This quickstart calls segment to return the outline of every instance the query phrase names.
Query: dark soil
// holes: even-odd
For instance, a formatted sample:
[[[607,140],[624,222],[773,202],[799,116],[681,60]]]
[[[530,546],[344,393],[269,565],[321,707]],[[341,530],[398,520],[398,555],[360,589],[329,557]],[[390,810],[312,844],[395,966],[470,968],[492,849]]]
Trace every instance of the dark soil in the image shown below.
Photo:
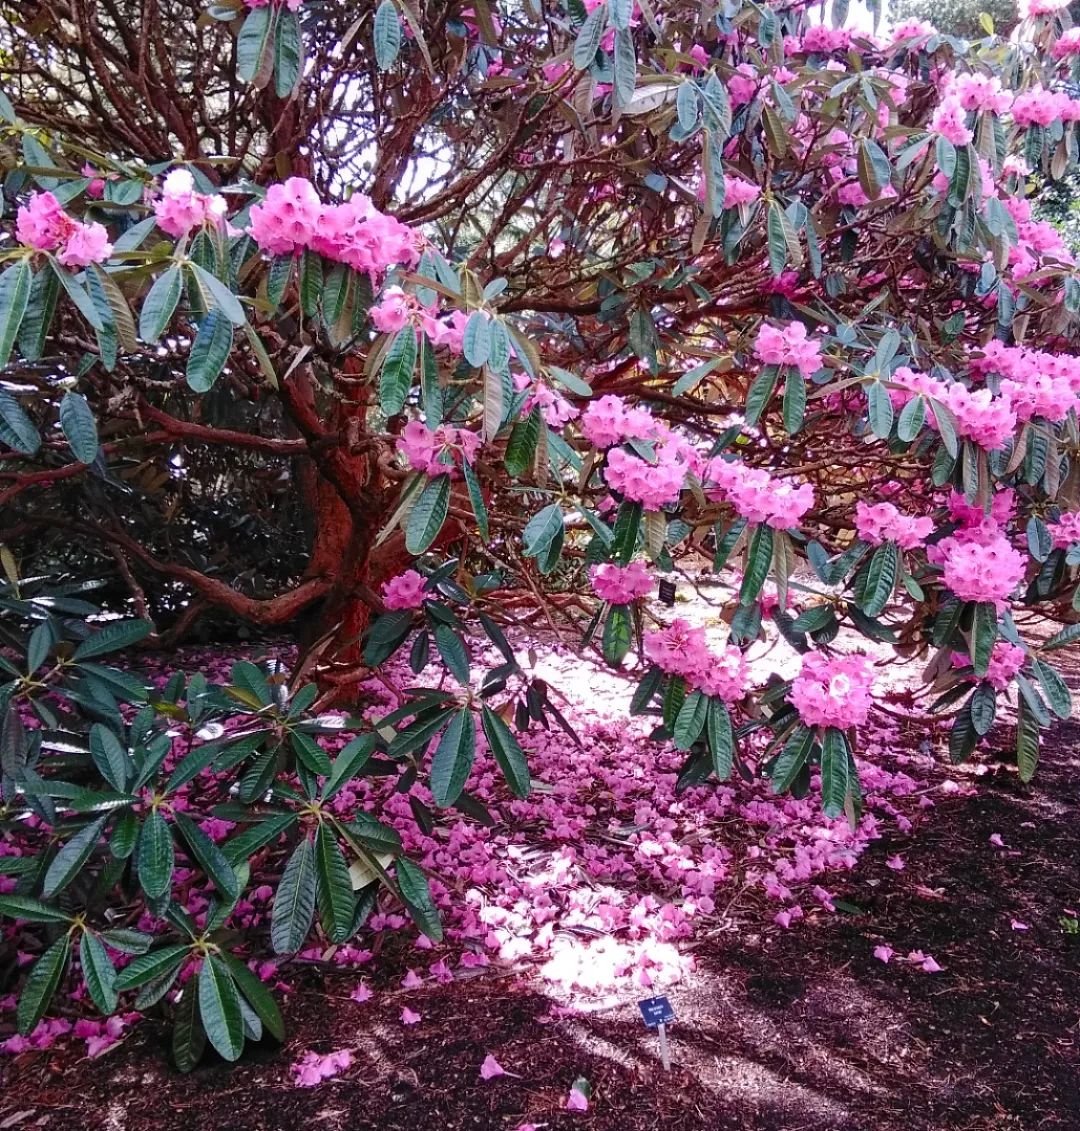
[[[314,974],[288,1004],[289,1046],[258,1049],[236,1068],[216,1063],[183,1078],[168,1068],[165,1029],[143,1023],[125,1043],[95,1062],[61,1048],[4,1061],[0,1127],[272,1131],[302,1127],[330,1131],[511,1131],[527,1121],[554,1131],[574,1127],[608,1131],[757,1129],[761,1131],[1075,1131],[1080,1128],[1080,936],[1067,934],[1061,915],[1080,902],[1080,724],[1070,721],[1051,734],[1036,781],[1028,788],[1003,764],[981,779],[977,796],[945,799],[911,842],[883,841],[836,890],[861,913],[812,917],[787,931],[761,928],[765,909],[749,909],[729,929],[697,944],[698,973],[670,994],[678,1016],[672,1035],[674,1069],[661,1071],[656,1036],[645,1030],[632,1000],[591,1012],[560,1013],[539,982],[491,969],[447,987],[397,990],[406,962],[386,954],[375,1000],[359,1006],[348,999],[356,975],[319,984]],[[352,1048],[353,1066],[313,1090],[292,1087],[289,1066],[307,1049],[326,1051]],[[932,953],[945,969],[937,975],[873,958],[878,942]],[[581,1075],[595,1090],[587,1115],[564,1110],[569,1087]],[[489,1051],[519,1077],[481,1081],[478,1068]],[[422,1023],[405,1028],[398,1018],[404,1004],[423,1013]],[[908,864],[900,873],[885,868],[885,857],[900,851]],[[989,843],[996,832],[1007,848]],[[1031,927],[1014,931],[1013,918]]]

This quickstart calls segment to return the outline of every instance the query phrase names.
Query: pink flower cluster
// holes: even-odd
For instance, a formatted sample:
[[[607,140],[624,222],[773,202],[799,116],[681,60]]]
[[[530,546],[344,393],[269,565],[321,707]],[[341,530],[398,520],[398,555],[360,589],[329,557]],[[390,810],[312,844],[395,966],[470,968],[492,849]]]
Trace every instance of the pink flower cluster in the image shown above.
[[[784,40],[785,55],[804,53],[809,54],[829,54],[835,51],[845,51],[850,47],[853,33],[850,29],[834,28],[822,24],[812,26],[806,30],[802,37],[786,36]]]
[[[703,628],[693,627],[682,618],[675,618],[667,628],[645,634],[644,645],[647,658],[664,672],[683,677],[689,686],[729,704],[737,702],[744,697],[749,687],[749,669],[745,658],[738,648],[728,646],[717,653],[709,649]]]
[[[799,675],[793,681],[789,698],[805,725],[833,727],[844,729],[861,725],[866,722],[872,703],[873,671],[869,658],[862,654],[828,657],[822,653],[812,652],[803,657]]]
[[[84,223],[69,217],[51,192],[35,192],[18,210],[16,224],[16,238],[23,244],[40,251],[58,251],[57,258],[62,265],[72,267],[86,267],[92,264],[105,262],[114,251],[104,226],[98,222]]]
[[[208,221],[217,224],[224,220],[227,207],[225,199],[220,194],[209,195],[196,192],[192,173],[186,168],[173,169],[163,180],[161,196],[153,205],[158,225],[166,233],[176,238],[183,238],[193,229],[202,225]]]
[[[1072,99],[1063,91],[1051,91],[1041,87],[1037,87],[1017,95],[1013,101],[1012,110],[1013,121],[1018,126],[1026,127],[1035,126],[1045,127],[1057,122],[1072,123],[1080,121],[1080,101]]]
[[[765,523],[774,529],[785,530],[795,526],[814,503],[814,489],[809,483],[795,486],[788,482],[776,479],[763,469],[749,467],[740,461],[730,461],[718,457],[709,462],[706,472],[706,492],[711,498],[719,497],[729,502],[740,515],[752,523]]]
[[[753,347],[755,356],[764,364],[795,367],[807,379],[821,368],[822,363],[820,343],[809,339],[805,325],[800,322],[792,322],[780,328],[764,322],[761,326]]]
[[[397,447],[412,467],[430,476],[454,473],[456,463],[465,462],[472,463],[481,445],[481,440],[478,434],[467,429],[443,425],[432,431],[421,421],[414,420],[407,424],[397,442]]]
[[[1073,57],[1080,54],[1080,26],[1067,29],[1051,48],[1051,54],[1057,60]]]
[[[1057,520],[1048,523],[1055,547],[1065,549],[1080,542],[1080,511],[1062,513]]]
[[[581,431],[586,440],[598,449],[606,449],[631,439],[644,439],[656,437],[660,430],[660,423],[646,409],[628,406],[622,398],[610,394],[591,401],[581,416]]]
[[[1012,102],[1012,95],[1002,89],[1001,81],[998,77],[977,73],[967,73],[957,75],[950,91],[965,111],[990,111],[1000,115],[1008,110]]]
[[[1004,534],[1000,533],[980,540],[962,540],[955,535],[939,542],[934,548],[942,563],[944,585],[962,601],[993,602],[1000,608],[1004,605],[1024,576],[1026,568],[1026,557],[1011,546]]]
[[[965,146],[972,141],[974,134],[967,124],[967,112],[958,97],[945,97],[935,110],[930,123],[930,129],[953,144],[959,146]]]
[[[416,570],[409,569],[385,582],[382,588],[383,605],[389,610],[398,610],[413,609],[421,607],[427,595],[425,592],[426,578]]]
[[[638,599],[649,595],[653,584],[652,577],[644,562],[634,561],[624,568],[611,563],[604,563],[593,567],[590,572],[593,590],[603,600],[616,605],[628,604]]]
[[[251,208],[249,233],[263,251],[271,255],[287,255],[309,248],[329,259],[344,263],[377,279],[392,265],[413,265],[419,257],[419,238],[415,232],[397,220],[374,209],[368,197],[358,193],[339,205],[324,205],[310,180],[291,176],[285,182],[271,186],[263,200]]]
[[[655,462],[627,453],[623,448],[613,448],[608,455],[603,477],[609,487],[631,501],[640,502],[646,510],[654,511],[676,502],[683,487],[689,466],[682,445],[674,442],[656,445]]]
[[[1073,355],[1053,354],[1020,346],[1008,346],[996,339],[984,345],[982,356],[971,361],[971,372],[979,374],[995,373],[1001,377],[1000,392],[1014,407],[1018,420],[1026,421],[1036,417],[1043,417],[1055,423],[1063,421],[1070,412],[1080,407],[1080,359]]]
[[[931,517],[917,517],[904,514],[888,501],[872,505],[859,500],[856,505],[856,532],[861,540],[875,546],[891,540],[904,550],[912,550],[922,545],[935,527]]]
[[[1009,398],[1005,396],[996,397],[988,388],[973,390],[958,382],[948,383],[901,366],[891,375],[891,380],[901,388],[891,390],[891,397],[898,406],[906,404],[914,394],[936,399],[951,410],[956,420],[956,432],[959,437],[968,439],[988,451],[999,450],[1011,438],[1017,426],[1017,415]],[[928,406],[927,419],[930,424],[937,427],[932,408]]]
[[[1021,646],[1015,645],[1003,640],[997,640],[994,645],[989,662],[987,673],[983,678],[999,691],[1006,690],[1027,659],[1026,650]],[[953,655],[953,667],[966,667],[971,665],[970,657],[962,653]]]

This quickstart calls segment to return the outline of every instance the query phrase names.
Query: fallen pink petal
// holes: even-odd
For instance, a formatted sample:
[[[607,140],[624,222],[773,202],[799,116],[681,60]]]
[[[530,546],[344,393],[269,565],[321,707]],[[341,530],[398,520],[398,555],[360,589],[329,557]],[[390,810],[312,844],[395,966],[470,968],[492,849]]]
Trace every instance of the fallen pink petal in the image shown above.
[[[495,1057],[491,1054],[488,1054],[482,1063],[480,1069],[480,1075],[483,1080],[489,1080],[506,1074],[505,1070]]]

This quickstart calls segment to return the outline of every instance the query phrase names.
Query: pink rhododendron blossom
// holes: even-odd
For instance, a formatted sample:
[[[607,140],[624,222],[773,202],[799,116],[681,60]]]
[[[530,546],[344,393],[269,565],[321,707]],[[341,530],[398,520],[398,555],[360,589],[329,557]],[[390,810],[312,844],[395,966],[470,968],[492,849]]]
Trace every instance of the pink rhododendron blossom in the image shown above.
[[[753,349],[756,357],[765,364],[796,367],[804,378],[809,378],[821,368],[822,363],[820,343],[809,338],[804,323],[792,322],[783,327],[777,327],[767,323],[761,324]]]
[[[383,603],[388,610],[399,610],[420,608],[427,596],[425,592],[426,578],[416,570],[410,569],[387,581],[382,588]]]
[[[984,542],[960,542],[954,535],[937,544],[943,560],[943,583],[954,595],[963,601],[992,602],[1002,608],[1026,574],[1026,557],[1012,547],[1003,535],[998,534]]]
[[[350,995],[350,999],[355,1002],[360,1004],[365,1003],[375,997],[373,992],[363,980],[357,986]]]
[[[874,947],[873,952],[873,956],[882,962],[887,964],[894,955],[895,951],[887,945],[879,945]]]
[[[590,573],[593,589],[600,598],[613,604],[627,604],[649,595],[653,586],[652,578],[645,564],[640,561],[634,561],[624,568],[612,563],[605,563],[592,567]]]
[[[180,239],[207,221],[220,222],[224,217],[227,206],[223,197],[198,193],[195,189],[194,177],[187,168],[177,168],[166,175],[162,183],[162,195],[153,205],[158,226],[168,234]]]
[[[109,242],[107,230],[102,224],[94,222],[87,224],[78,224],[75,230],[68,236],[64,246],[57,254],[58,261],[65,266],[74,267],[84,267],[107,261],[113,250],[113,245]]]
[[[443,424],[432,432],[422,421],[413,420],[407,424],[397,442],[398,449],[413,468],[430,476],[454,473],[457,465],[463,462],[473,462],[481,444],[480,436],[472,431]]]
[[[874,678],[870,660],[862,654],[828,657],[817,651],[803,656],[800,673],[792,683],[790,698],[803,723],[809,726],[827,726],[845,729],[861,725],[866,721],[872,704],[871,695]]]
[[[423,1019],[421,1014],[406,1007],[402,1011],[400,1019],[402,1024],[411,1026],[419,1023]]]
[[[1015,676],[1023,666],[1027,659],[1027,652],[1023,647],[998,639],[994,645],[988,665],[987,673],[983,678],[998,691],[1004,691],[1010,686]],[[959,667],[968,667],[972,662],[966,654],[954,654],[953,665]]]
[[[603,477],[609,488],[630,500],[641,503],[646,510],[658,510],[677,501],[684,484],[688,468],[678,447],[670,444],[659,444],[656,449],[654,463],[615,447],[608,455]]]
[[[999,833],[993,833],[989,838],[989,842],[994,846],[1000,848],[1005,848],[1006,846],[1003,839]]]
[[[83,223],[68,216],[51,192],[35,192],[18,210],[16,220],[16,238],[22,243],[38,251],[56,251],[58,261],[66,267],[83,267],[107,261],[113,250],[106,228],[99,223]]]
[[[906,866],[904,860],[898,855],[890,856],[886,861],[886,865],[890,870],[899,871],[903,871]]]
[[[1066,549],[1075,544],[1080,543],[1080,511],[1062,513],[1056,520],[1052,520],[1047,524],[1053,539],[1053,545],[1057,548]]]
[[[575,1087],[571,1089],[565,1106],[567,1110],[577,1112],[584,1112],[588,1111],[589,1105],[588,1099],[580,1089]]]
[[[930,124],[931,130],[957,146],[965,146],[973,140],[973,134],[966,124],[966,111],[959,98],[948,97],[941,102],[935,111]]]
[[[692,627],[684,619],[676,618],[667,628],[645,634],[644,645],[647,658],[664,672],[684,677],[691,686],[707,695],[718,697],[728,703],[733,703],[743,698],[749,686],[749,669],[745,658],[739,649],[730,646],[716,653],[707,646],[704,629]]]
[[[814,503],[814,489],[809,483],[795,486],[788,482],[776,479],[763,469],[750,467],[737,460],[726,460],[718,456],[708,464],[705,474],[706,494],[710,497],[719,497],[729,502],[740,515],[752,523],[764,523],[775,529],[785,530],[797,525],[802,517]]]
[[[887,502],[868,504],[861,500],[856,503],[855,525],[858,537],[871,545],[876,546],[888,541],[896,543],[901,549],[912,550],[922,545],[934,528],[933,520],[928,517],[917,517],[903,514],[892,504]]]
[[[415,303],[399,289],[390,289],[384,293],[379,302],[369,310],[369,316],[375,329],[382,333],[394,333],[402,329],[408,322],[412,314]]]

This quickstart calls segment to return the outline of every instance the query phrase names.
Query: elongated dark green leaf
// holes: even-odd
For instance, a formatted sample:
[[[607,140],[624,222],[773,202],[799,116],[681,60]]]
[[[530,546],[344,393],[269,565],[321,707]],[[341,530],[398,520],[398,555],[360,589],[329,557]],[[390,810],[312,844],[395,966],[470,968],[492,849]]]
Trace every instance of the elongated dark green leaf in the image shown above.
[[[146,953],[154,941],[153,936],[134,930],[125,928],[117,928],[100,932],[100,939],[108,946],[122,953],[132,955],[141,955]]]
[[[443,931],[438,911],[431,894],[427,879],[422,870],[403,856],[396,861],[396,876],[398,887],[406,907],[417,926],[427,936],[437,943],[443,939]]]
[[[6,270],[0,276],[0,369],[6,365],[28,307],[33,280],[33,272],[28,260],[22,259]]]
[[[232,955],[222,953],[221,958],[227,967],[242,995],[260,1019],[268,1032],[278,1041],[283,1041],[285,1036],[285,1027],[281,1013],[276,1003],[261,981],[241,962]]]
[[[331,764],[327,754],[313,737],[300,731],[294,731],[290,737],[292,747],[298,759],[311,773],[324,777],[330,776]]]
[[[756,600],[761,591],[769,572],[773,555],[774,534],[773,529],[761,522],[753,527],[750,536],[745,571],[740,593],[740,602],[744,605],[750,605]]]
[[[242,80],[249,83],[254,82],[262,69],[263,53],[270,49],[270,38],[272,30],[272,18],[277,9],[274,5],[260,8],[255,8],[249,11],[239,33],[237,45],[237,73]]]
[[[735,745],[733,729],[730,714],[724,702],[717,697],[709,697],[708,702],[708,711],[706,721],[706,733],[714,771],[718,780],[725,781],[730,778],[733,766]]]
[[[116,986],[118,990],[124,991],[136,988],[176,973],[185,960],[192,954],[192,949],[185,945],[176,944],[161,948],[137,957],[117,975]]]
[[[800,724],[796,728],[785,744],[773,767],[771,778],[771,785],[774,793],[781,794],[789,790],[807,763],[815,744],[815,736],[813,730]]]
[[[274,71],[275,91],[279,98],[286,98],[293,93],[299,84],[303,70],[303,43],[298,12],[289,11],[279,6],[275,39],[275,67]]]
[[[613,605],[609,607],[603,630],[602,650],[605,661],[612,666],[619,666],[629,651],[632,639],[632,621],[629,607],[625,605]]]
[[[745,412],[746,424],[750,427],[756,426],[773,394],[777,383],[779,372],[778,368],[774,366],[765,366],[750,385],[747,395]]]
[[[355,907],[355,899],[348,869],[339,844],[325,821],[318,826],[315,838],[315,857],[319,916],[324,931],[331,942],[344,942],[351,933]]]
[[[111,622],[81,643],[74,652],[73,659],[75,663],[129,647],[145,638],[150,632],[152,627],[149,622],[141,620],[124,620]]]
[[[922,430],[926,416],[925,402],[922,397],[913,397],[904,407],[900,414],[897,429],[898,437],[905,442],[910,442],[916,439]]]
[[[187,383],[194,392],[203,393],[211,389],[220,375],[228,358],[233,342],[233,326],[220,308],[215,307],[203,318],[190,352],[186,372]]]
[[[468,778],[475,756],[475,724],[471,710],[463,708],[453,716],[437,747],[431,763],[430,784],[435,804],[444,808],[454,804],[460,795]]]
[[[531,786],[530,776],[525,755],[517,739],[500,715],[484,705],[482,713],[482,727],[493,755],[511,790],[516,796],[524,798],[529,794]]]
[[[535,408],[513,426],[504,456],[504,465],[508,474],[515,478],[519,478],[532,468],[543,422],[539,408]]]
[[[973,693],[969,701],[969,709],[972,725],[977,735],[982,736],[987,735],[993,724],[996,713],[996,701],[997,693],[994,687],[988,682],[981,682]]]
[[[14,397],[4,391],[0,391],[0,441],[13,450],[26,455],[34,455],[40,448],[41,438],[35,425]]]
[[[1061,719],[1067,719],[1071,716],[1072,708],[1071,693],[1066,683],[1055,669],[1043,661],[1035,660],[1032,665],[1032,670],[1040,685],[1053,712]]]
[[[211,954],[204,962],[198,976],[198,997],[200,1018],[208,1039],[217,1052],[227,1061],[237,1060],[243,1050],[244,1038],[243,1023],[237,989],[228,969],[220,959]]]
[[[402,39],[402,30],[399,16],[393,0],[382,0],[376,12],[374,24],[374,45],[376,61],[379,70],[385,72],[392,68],[399,55]]]
[[[834,818],[842,815],[849,788],[849,750],[847,740],[843,732],[832,726],[825,730],[821,744],[821,787],[823,808],[826,816]]]
[[[0,915],[19,920],[41,923],[62,923],[71,921],[71,916],[60,909],[28,896],[10,894],[0,896]]]
[[[316,898],[315,856],[312,838],[306,837],[297,845],[282,875],[274,901],[271,920],[271,942],[276,953],[291,954],[299,950],[309,934],[314,917]]]
[[[199,983],[201,979],[199,971],[183,989],[175,1013],[173,1025],[172,1046],[174,1060],[179,1071],[185,1073],[192,1071],[201,1059],[205,1050],[206,1036],[199,1015]]]
[[[171,832],[167,823],[159,810],[155,809],[146,817],[140,834],[137,858],[137,870],[140,883],[143,889],[152,899],[160,897],[170,891],[175,863],[175,854]]]
[[[45,898],[50,898],[62,890],[83,868],[101,839],[102,832],[111,814],[106,813],[82,829],[68,840],[53,859],[46,873],[42,887],[42,893]]]
[[[783,418],[785,430],[791,435],[796,434],[801,428],[804,420],[807,401],[806,381],[797,369],[790,367],[785,371],[785,385],[783,401]]]
[[[363,734],[351,740],[340,752],[333,762],[331,772],[327,777],[322,794],[322,800],[327,801],[333,798],[344,786],[357,777],[370,758],[375,748],[375,737],[371,734]]]
[[[562,511],[558,504],[550,504],[534,515],[526,526],[523,533],[523,550],[528,557],[539,557],[546,552],[554,540],[563,530],[564,520]]]
[[[447,517],[451,493],[450,476],[438,475],[427,482],[409,513],[405,527],[406,549],[413,555],[420,555],[435,541]]]
[[[1028,708],[1025,702],[1022,698],[1018,704],[1016,749],[1020,780],[1027,783],[1033,778],[1038,762],[1040,750],[1040,737],[1038,721]]]
[[[573,60],[576,70],[587,70],[595,59],[607,22],[608,12],[607,3],[602,3],[589,13],[576,38],[573,50]]]
[[[462,467],[463,474],[474,515],[477,521],[477,529],[483,542],[487,543],[490,538],[489,519],[481,488],[475,472],[469,462],[463,462]]]
[[[473,367],[477,368],[487,363],[491,350],[491,325],[487,314],[482,311],[474,311],[467,321],[463,338],[463,353],[465,358]]]
[[[896,544],[890,541],[884,543],[877,548],[869,563],[862,597],[860,603],[862,610],[867,616],[876,617],[884,610],[894,591],[900,568],[900,556]]]
[[[179,266],[174,264],[161,273],[155,280],[145,298],[140,312],[139,335],[146,343],[156,343],[169,324],[178,304],[182,290],[182,275]]]
[[[381,368],[379,390],[380,407],[387,416],[395,415],[401,412],[411,388],[416,365],[417,351],[416,330],[408,324],[396,334],[387,351]]]
[[[894,420],[894,412],[888,390],[879,380],[870,385],[867,390],[869,422],[874,435],[882,439],[888,439],[891,432]]]
[[[84,286],[54,260],[50,260],[52,267],[63,289],[91,328],[100,334],[106,330],[106,322]]]
[[[971,634],[971,645],[970,654],[975,673],[978,677],[984,677],[987,673],[997,633],[997,613],[995,605],[991,602],[979,602],[974,607]]]
[[[88,464],[93,462],[97,455],[99,446],[97,428],[93,414],[85,398],[79,393],[68,391],[62,399],[59,410],[59,417],[62,431],[73,453],[78,461]]]
[[[125,747],[108,727],[96,723],[91,728],[89,741],[91,756],[100,773],[115,790],[123,792],[126,788],[130,771],[134,766]]]
[[[434,634],[435,643],[443,662],[460,684],[467,687],[470,681],[470,661],[468,652],[462,638],[448,625],[441,624],[436,627]]]
[[[117,1009],[118,995],[116,987],[116,972],[101,942],[90,932],[84,931],[80,944],[80,962],[86,987],[92,1001],[102,1014],[110,1015]]]
[[[199,866],[212,881],[219,894],[228,902],[234,902],[239,896],[241,887],[236,873],[218,846],[184,813],[177,811],[174,815],[175,823]]]
[[[23,1036],[30,1034],[46,1012],[59,985],[70,956],[71,948],[71,935],[65,934],[48,948],[31,969],[19,999],[16,1015],[17,1030]]]
[[[615,106],[626,107],[634,97],[637,75],[637,63],[632,32],[627,29],[618,29],[615,34],[613,69],[613,93]]]
[[[674,723],[673,736],[676,747],[681,750],[688,750],[700,736],[704,728],[710,700],[700,690],[692,690],[684,700]]]
[[[298,814],[290,812],[271,816],[257,822],[243,832],[232,838],[222,846],[222,851],[234,868],[238,868],[260,849],[274,842],[298,820]]]

